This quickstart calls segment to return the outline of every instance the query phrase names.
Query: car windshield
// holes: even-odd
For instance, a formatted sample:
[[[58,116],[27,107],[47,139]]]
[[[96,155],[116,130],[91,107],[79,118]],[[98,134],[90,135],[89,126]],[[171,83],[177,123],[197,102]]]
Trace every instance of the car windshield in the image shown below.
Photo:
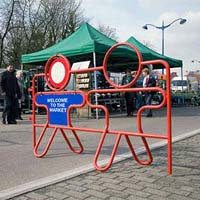
[[[175,80],[171,82],[172,86],[187,86],[187,81],[185,80]]]

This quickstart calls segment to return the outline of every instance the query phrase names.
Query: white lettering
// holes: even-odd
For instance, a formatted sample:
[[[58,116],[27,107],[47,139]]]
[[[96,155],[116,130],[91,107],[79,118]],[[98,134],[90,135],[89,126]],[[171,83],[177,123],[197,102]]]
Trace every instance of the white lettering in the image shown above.
[[[51,103],[67,103],[68,102],[68,98],[50,98],[46,100],[48,101],[46,102]]]
[[[65,103],[57,103],[57,107],[65,107]]]
[[[65,108],[49,108],[49,111],[52,112],[66,112],[68,110]]]

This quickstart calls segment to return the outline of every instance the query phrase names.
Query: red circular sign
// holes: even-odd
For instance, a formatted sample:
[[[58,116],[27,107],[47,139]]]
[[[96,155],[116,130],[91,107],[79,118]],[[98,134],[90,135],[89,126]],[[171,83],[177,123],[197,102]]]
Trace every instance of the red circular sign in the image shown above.
[[[58,55],[60,56],[54,56],[49,59],[45,67],[45,76],[47,84],[51,90],[60,90],[64,89],[67,85],[70,79],[70,64],[68,60],[64,56]]]

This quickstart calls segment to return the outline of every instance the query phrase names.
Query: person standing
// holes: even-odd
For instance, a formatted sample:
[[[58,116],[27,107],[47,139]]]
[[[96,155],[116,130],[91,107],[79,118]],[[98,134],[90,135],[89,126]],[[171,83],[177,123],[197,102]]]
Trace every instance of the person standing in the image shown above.
[[[133,92],[125,92],[126,107],[127,109],[127,117],[133,116],[134,108],[134,101],[135,93]],[[126,73],[122,80],[122,85],[127,85],[129,83],[133,80],[133,75],[132,77],[131,71],[130,69],[126,69]]]
[[[156,85],[156,81],[153,76],[150,76],[149,71],[149,69],[148,68],[144,68],[142,72],[144,78],[143,81],[143,87],[155,87]],[[151,105],[151,103],[154,92],[148,91],[149,92],[144,92],[145,97],[145,101],[146,105]],[[148,109],[146,115],[146,117],[151,117],[153,116],[152,111],[151,109]]]
[[[23,72],[20,70],[19,69],[16,73],[16,76],[19,87],[21,94],[21,98],[18,98],[18,102],[17,117],[16,115],[17,119],[23,120],[22,116],[21,118],[22,106],[22,102],[25,100],[24,93],[23,77]]]
[[[8,124],[16,124],[16,114],[17,110],[18,98],[20,98],[21,95],[18,83],[17,84],[17,79],[15,75],[15,69],[13,65],[11,64],[10,63],[7,67],[7,70],[2,73],[1,83],[0,84],[2,92],[5,96],[5,102],[4,109],[2,115],[2,123],[5,124],[6,124],[6,120]]]

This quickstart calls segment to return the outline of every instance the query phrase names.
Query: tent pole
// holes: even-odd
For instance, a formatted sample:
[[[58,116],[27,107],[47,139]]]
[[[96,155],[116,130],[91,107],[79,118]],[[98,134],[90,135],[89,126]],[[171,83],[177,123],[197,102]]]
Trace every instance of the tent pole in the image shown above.
[[[97,89],[97,74],[95,70],[94,72],[94,76],[95,90]],[[93,53],[93,64],[95,68],[96,66],[96,55],[94,51]],[[95,92],[95,105],[98,105],[98,102],[97,95]],[[96,119],[100,118],[98,116],[98,110],[96,107]]]

